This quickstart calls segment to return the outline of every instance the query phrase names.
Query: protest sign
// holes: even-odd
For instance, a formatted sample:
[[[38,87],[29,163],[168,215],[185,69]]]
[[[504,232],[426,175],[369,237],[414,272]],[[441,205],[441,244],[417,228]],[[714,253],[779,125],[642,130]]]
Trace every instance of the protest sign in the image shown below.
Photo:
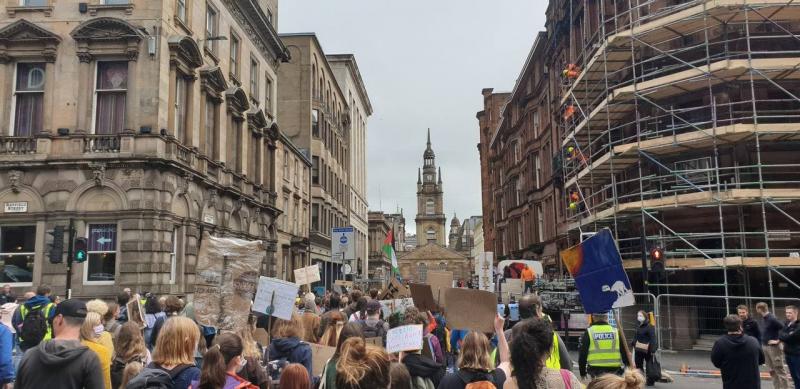
[[[379,297],[380,300],[391,299],[396,298],[411,297],[410,292],[406,286],[399,282],[396,278],[392,277],[389,284],[386,289]]]
[[[415,306],[421,311],[437,311],[437,306],[433,296],[432,290],[430,285],[424,284],[409,284],[410,290]]]
[[[344,287],[351,288],[353,287],[353,283],[352,281],[340,280],[335,280],[334,285],[342,286]]]
[[[387,341],[386,348],[387,352],[392,353],[403,351],[408,351],[421,350],[423,346],[423,325],[406,325],[390,329],[387,334]]]
[[[317,264],[314,265],[294,270],[295,283],[299,285],[307,285],[321,280],[319,268]]]
[[[336,350],[336,347],[325,346],[313,343],[308,343],[311,347],[312,357],[312,368],[313,372],[312,376],[317,377],[321,375],[326,363],[334,354]]]
[[[471,289],[451,288],[446,291],[447,308],[445,311],[445,317],[449,328],[456,329],[464,329],[473,330],[485,333],[490,333],[494,332],[494,320],[497,310],[496,295],[490,292]]]
[[[232,238],[220,238],[204,233],[197,261],[194,297],[195,317],[199,324],[225,330],[240,328],[246,325],[252,302],[255,294],[259,271],[266,255],[261,241],[249,241]]]
[[[368,344],[372,344],[379,347],[383,347],[383,341],[382,337],[369,337],[371,338],[366,338],[365,341]]]
[[[257,328],[253,330],[253,337],[255,341],[259,344],[264,346],[269,345],[270,341],[270,339],[269,335],[265,329],[261,328]]]
[[[474,271],[478,279],[478,289],[488,291],[495,291],[494,286],[494,252],[480,252],[475,259],[475,269]]]
[[[380,300],[381,307],[383,314],[384,319],[388,318],[391,314],[396,313],[403,313],[407,310],[405,309],[415,306],[413,298],[404,298],[402,299]]]
[[[136,324],[141,328],[145,328],[145,323],[144,310],[140,300],[141,298],[139,294],[134,294],[131,300],[126,304],[128,315],[128,320]]]
[[[281,280],[262,276],[259,279],[257,291],[253,305],[253,311],[268,314],[281,319],[290,320],[294,309],[294,303],[299,288],[296,284]]]
[[[561,252],[561,259],[574,279],[586,313],[604,313],[609,311],[613,308],[619,308],[634,305],[635,301],[630,282],[624,270],[620,254],[609,229],[605,228],[579,244]]]
[[[442,307],[446,306],[445,291],[453,286],[453,272],[447,271],[437,271],[429,270],[427,273],[427,284],[431,286],[431,288],[434,300]]]

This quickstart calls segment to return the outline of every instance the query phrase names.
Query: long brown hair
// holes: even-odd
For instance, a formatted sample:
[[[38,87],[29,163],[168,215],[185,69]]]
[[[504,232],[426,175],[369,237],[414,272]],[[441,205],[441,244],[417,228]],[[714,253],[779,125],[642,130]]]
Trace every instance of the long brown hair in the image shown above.
[[[364,339],[357,337],[352,337],[343,343],[341,352],[336,365],[336,387],[340,389],[361,389],[365,388],[376,389],[388,388],[390,381],[390,361],[389,356],[383,348],[366,344]]]
[[[306,312],[302,314],[301,319],[303,323],[304,330],[303,339],[305,342],[312,343],[316,343],[320,340],[316,335],[319,329],[321,321],[320,316],[314,313],[310,312]]]
[[[278,388],[283,389],[307,389],[311,387],[309,376],[309,373],[303,365],[296,363],[291,363],[282,370]]]
[[[144,361],[147,357],[147,351],[141,331],[138,325],[131,322],[126,322],[120,329],[116,339],[115,350],[117,358],[126,363],[129,363],[136,360]]]
[[[491,349],[489,341],[486,336],[479,332],[471,331],[466,336],[463,341],[461,350],[461,354],[458,361],[458,369],[469,369],[487,371],[492,371],[495,365],[491,359]]]
[[[271,337],[276,338],[288,338],[295,337],[299,338],[303,335],[304,331],[303,323],[299,316],[296,312],[292,313],[291,320],[277,319],[273,325]]]
[[[196,323],[191,319],[179,316],[177,316],[165,321],[157,340],[153,355],[153,362],[160,366],[173,366],[183,364],[195,364],[194,353],[200,338],[200,332]]]
[[[332,347],[336,347],[338,342],[338,335],[340,330],[338,326],[345,321],[344,317],[341,313],[337,311],[333,311],[329,316],[327,323],[322,336],[320,339],[320,344]]]
[[[242,339],[237,335],[233,333],[224,333],[219,335],[215,339],[215,344],[204,354],[200,380],[198,389],[218,389],[224,386],[229,363],[235,358],[242,355],[243,349]]]

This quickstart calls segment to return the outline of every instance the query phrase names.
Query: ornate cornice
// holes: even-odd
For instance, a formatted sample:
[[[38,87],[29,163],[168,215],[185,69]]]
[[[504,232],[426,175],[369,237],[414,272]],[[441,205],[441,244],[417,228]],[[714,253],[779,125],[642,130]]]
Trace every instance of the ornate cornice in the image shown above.
[[[275,63],[279,60],[283,62],[288,62],[290,58],[289,52],[283,43],[279,38],[277,33],[272,25],[268,20],[261,7],[257,4],[255,0],[223,0],[222,2],[245,32],[253,41],[255,45],[262,53],[266,57],[272,59]]]

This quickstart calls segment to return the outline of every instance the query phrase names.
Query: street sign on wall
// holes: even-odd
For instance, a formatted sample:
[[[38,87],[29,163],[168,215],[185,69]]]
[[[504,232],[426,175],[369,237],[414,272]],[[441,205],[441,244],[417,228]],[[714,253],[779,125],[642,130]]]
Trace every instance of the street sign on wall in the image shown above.
[[[333,261],[342,262],[355,259],[355,252],[354,231],[354,227],[340,227],[336,228],[332,228],[331,239],[331,255]]]

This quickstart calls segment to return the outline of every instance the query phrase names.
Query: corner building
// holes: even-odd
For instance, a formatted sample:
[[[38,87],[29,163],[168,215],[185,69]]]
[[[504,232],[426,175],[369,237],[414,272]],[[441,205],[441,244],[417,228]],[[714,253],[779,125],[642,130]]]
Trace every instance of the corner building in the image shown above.
[[[26,2],[5,2],[0,19],[0,184],[0,240],[2,244],[0,281],[19,288],[48,283],[61,295],[66,281],[65,264],[51,264],[45,257],[52,239],[47,232],[74,219],[77,236],[88,237],[88,261],[75,265],[72,282],[74,297],[112,296],[122,287],[159,293],[192,294],[200,231],[267,242],[262,274],[274,274],[276,243],[275,219],[281,212],[276,206],[274,149],[280,131],[275,117],[277,66],[289,56],[275,31],[276,1],[235,0],[155,2],[139,0],[110,2],[58,0],[30,7]]]

